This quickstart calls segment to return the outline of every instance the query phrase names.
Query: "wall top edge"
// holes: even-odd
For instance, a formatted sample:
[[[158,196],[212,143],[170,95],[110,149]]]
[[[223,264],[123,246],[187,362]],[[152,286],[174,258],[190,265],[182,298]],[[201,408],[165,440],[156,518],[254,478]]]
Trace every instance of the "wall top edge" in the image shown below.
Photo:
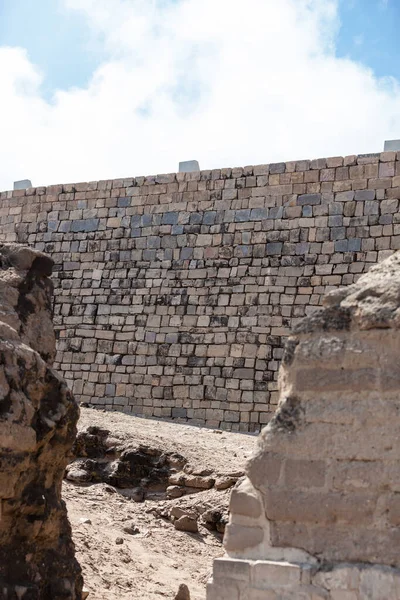
[[[183,173],[177,172],[173,173],[102,180],[34,187],[18,190],[8,190],[0,191],[1,196],[16,197],[51,194],[72,193],[82,191],[134,187],[190,181],[200,181],[220,179],[236,179],[242,177],[258,176],[346,167],[384,162],[400,161],[400,151],[388,151],[384,152],[332,157],[263,164],[240,167],[214,169]]]

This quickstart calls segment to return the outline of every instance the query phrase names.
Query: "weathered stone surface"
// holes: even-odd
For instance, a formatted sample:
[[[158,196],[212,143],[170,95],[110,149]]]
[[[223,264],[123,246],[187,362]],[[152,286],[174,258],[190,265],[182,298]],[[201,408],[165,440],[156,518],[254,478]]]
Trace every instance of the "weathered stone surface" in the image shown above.
[[[393,475],[398,472],[395,462],[400,454],[400,381],[398,365],[400,350],[400,253],[396,253],[374,267],[350,286],[332,291],[325,297],[322,310],[299,322],[288,340],[280,371],[280,398],[277,411],[261,434],[256,451],[248,462],[246,479],[232,491],[230,508],[231,512],[224,540],[225,549],[232,558],[242,558],[251,570],[249,581],[239,592],[239,598],[251,598],[261,590],[270,591],[274,598],[324,598],[328,600],[348,600],[400,598],[400,559],[398,551],[400,511],[398,487]],[[222,580],[216,566],[210,595],[221,586],[237,580],[233,560],[231,573],[225,571]]]
[[[0,531],[0,596],[6,599],[54,600],[64,598],[80,600],[82,596],[82,580],[80,567],[75,559],[70,527],[65,506],[61,498],[62,478],[76,433],[78,407],[64,380],[50,367],[55,355],[55,341],[51,317],[52,284],[49,278],[54,261],[37,251],[15,245],[0,245],[0,449],[0,496],[1,508]]]

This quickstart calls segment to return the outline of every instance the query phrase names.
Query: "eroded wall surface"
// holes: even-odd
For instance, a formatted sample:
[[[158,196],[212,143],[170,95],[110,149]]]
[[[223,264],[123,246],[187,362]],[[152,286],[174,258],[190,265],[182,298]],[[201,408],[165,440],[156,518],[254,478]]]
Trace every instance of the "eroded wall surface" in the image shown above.
[[[291,598],[345,600],[394,600],[400,598],[400,497],[399,490],[400,422],[400,331],[400,253],[396,253],[361,277],[356,284],[332,292],[325,298],[323,310],[302,320],[288,339],[280,372],[280,399],[275,415],[259,437],[257,449],[247,465],[247,478],[232,492],[230,521],[223,541],[229,558],[215,565],[214,580],[209,587],[209,600],[228,598],[226,589],[233,588],[231,598]],[[273,595],[261,596],[264,589]]]
[[[301,318],[320,305],[322,296],[332,288],[353,283],[367,268],[400,247],[400,154],[390,153],[330,158],[217,170],[64,185],[5,192],[0,195],[0,231],[3,240],[24,242],[51,255],[55,262],[55,321],[58,337],[57,365],[80,401],[150,416],[173,418],[235,430],[256,431],[269,421],[277,405],[277,375],[284,337]]]
[[[49,257],[32,249],[15,244],[0,244],[0,537],[0,599],[5,600],[82,600],[82,582],[81,568],[76,560],[71,529],[65,505],[61,498],[61,486],[65,468],[70,459],[79,413],[78,406],[64,381],[52,367],[55,354],[55,338],[51,318],[52,283],[50,279],[53,263]]]

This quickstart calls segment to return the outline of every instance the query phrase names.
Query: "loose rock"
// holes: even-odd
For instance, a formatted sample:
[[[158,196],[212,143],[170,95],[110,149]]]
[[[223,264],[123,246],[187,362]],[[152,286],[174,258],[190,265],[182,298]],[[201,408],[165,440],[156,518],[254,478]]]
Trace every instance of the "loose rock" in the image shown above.
[[[189,515],[184,515],[173,522],[176,530],[193,533],[198,533],[198,527],[197,520]]]
[[[181,584],[177,593],[175,596],[174,600],[190,600],[190,594],[189,589],[186,584]]]
[[[178,498],[182,497],[185,493],[185,489],[183,487],[175,485],[173,485],[167,487],[166,492],[167,497],[171,499]]]

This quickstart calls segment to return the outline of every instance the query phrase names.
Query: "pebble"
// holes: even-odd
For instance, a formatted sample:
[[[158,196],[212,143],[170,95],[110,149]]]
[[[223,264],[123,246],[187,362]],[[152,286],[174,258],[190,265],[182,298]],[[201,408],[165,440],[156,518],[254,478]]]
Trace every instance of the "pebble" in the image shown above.
[[[123,538],[119,537],[117,539],[116,537],[115,543],[118,545],[122,545],[124,542]]]

